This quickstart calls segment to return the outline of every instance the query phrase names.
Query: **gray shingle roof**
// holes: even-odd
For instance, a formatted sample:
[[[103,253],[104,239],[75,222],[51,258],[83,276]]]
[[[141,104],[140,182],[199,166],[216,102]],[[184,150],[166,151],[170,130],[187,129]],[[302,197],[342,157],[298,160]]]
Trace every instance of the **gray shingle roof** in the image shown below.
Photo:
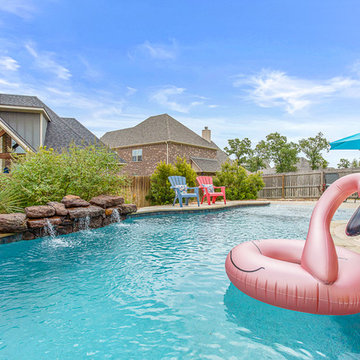
[[[89,144],[95,144],[93,143],[104,145],[96,136],[78,121],[77,119],[73,118],[67,118],[61,117],[62,120],[75,132],[82,138],[82,140]]]
[[[150,117],[134,127],[105,133],[101,138],[104,143],[112,148],[144,144],[160,142],[171,141],[209,148],[217,149],[217,147],[214,143],[210,143],[194,132],[167,114],[158,115]]]
[[[44,142],[45,146],[51,147],[59,151],[68,147],[71,142],[73,142],[78,145],[94,143],[95,138],[98,144],[100,140],[96,138],[93,134],[74,119],[79,125],[76,127],[69,124],[67,120],[60,117],[39,99],[34,96],[13,95],[7,94],[0,94],[0,105],[31,107],[41,108],[45,110],[49,116],[51,121],[48,124]],[[81,131],[77,131],[78,127]],[[92,141],[88,140],[92,137]]]
[[[61,118],[45,104],[35,96],[30,96],[6,94],[0,94],[0,105],[31,107],[40,108],[44,109],[50,118],[51,122],[48,122],[44,143],[45,146],[53,148],[58,151],[68,148],[69,144],[73,142],[77,145],[90,145],[95,143],[99,144],[103,144],[99,139],[78,121],[73,118]],[[119,158],[121,163],[126,163],[123,159]]]
[[[191,157],[191,159],[199,168],[201,172],[210,173],[214,173],[220,170],[221,169],[221,165],[218,159],[203,158],[195,157]]]

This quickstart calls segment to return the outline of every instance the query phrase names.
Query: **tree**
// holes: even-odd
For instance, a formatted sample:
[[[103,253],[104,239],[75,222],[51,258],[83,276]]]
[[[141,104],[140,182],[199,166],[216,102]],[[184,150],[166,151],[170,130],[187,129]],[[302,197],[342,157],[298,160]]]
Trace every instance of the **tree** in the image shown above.
[[[356,168],[360,166],[360,162],[357,161],[357,159],[353,159],[352,163],[351,161],[351,166],[352,168]]]
[[[248,160],[246,165],[246,169],[251,172],[256,172],[266,167],[266,165],[263,159],[258,155],[252,155]]]
[[[350,165],[351,165],[349,160],[347,159],[341,158],[339,161],[338,166],[337,164],[338,168],[339,169],[343,168],[346,169],[350,167]]]
[[[306,139],[301,139],[299,142],[299,146],[300,150],[304,153],[307,159],[309,160],[312,171],[320,168],[325,168],[328,166],[328,162],[324,159],[321,153],[324,149],[328,152],[330,148],[330,144],[326,139],[320,131],[315,137],[310,137]]]
[[[234,139],[229,139],[228,141],[229,147],[225,147],[224,150],[227,154],[228,156],[233,155],[234,155],[237,161],[240,165],[245,165],[253,153],[253,151],[251,148],[251,140],[247,138],[245,138],[241,140],[240,141],[238,137]]]
[[[289,172],[296,171],[296,164],[298,160],[298,156],[299,150],[297,144],[291,142],[287,142],[286,136],[283,136],[276,132],[270,134],[266,136],[266,140],[261,140],[256,146],[255,150],[263,160],[270,160],[274,162],[276,169],[277,173],[285,172]]]

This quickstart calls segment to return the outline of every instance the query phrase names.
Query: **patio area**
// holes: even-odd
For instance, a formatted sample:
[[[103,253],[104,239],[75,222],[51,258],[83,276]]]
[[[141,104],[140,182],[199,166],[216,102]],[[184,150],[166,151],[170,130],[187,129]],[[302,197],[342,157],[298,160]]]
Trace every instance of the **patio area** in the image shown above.
[[[193,212],[206,212],[219,210],[230,209],[241,207],[252,206],[266,206],[270,205],[270,201],[262,200],[239,200],[237,201],[227,201],[227,205],[222,202],[224,201],[220,201],[210,205],[203,203],[199,208],[196,202],[191,202],[188,206],[184,205],[181,208],[178,202],[175,206],[169,205],[150,206],[139,208],[137,212],[128,217],[134,217],[148,215],[157,215],[163,213],[172,214],[170,213]]]

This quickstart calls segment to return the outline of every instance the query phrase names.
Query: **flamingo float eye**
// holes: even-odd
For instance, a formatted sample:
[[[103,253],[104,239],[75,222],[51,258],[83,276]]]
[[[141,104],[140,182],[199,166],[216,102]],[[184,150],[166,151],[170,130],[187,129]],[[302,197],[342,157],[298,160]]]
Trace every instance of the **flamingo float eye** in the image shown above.
[[[356,236],[360,235],[360,205],[359,207],[352,216],[347,225],[346,230],[346,234],[349,236]]]

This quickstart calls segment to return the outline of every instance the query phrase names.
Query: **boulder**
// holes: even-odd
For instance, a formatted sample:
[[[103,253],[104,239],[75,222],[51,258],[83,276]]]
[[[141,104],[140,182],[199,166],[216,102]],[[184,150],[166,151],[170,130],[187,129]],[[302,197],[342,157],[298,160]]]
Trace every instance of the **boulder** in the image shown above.
[[[0,214],[0,233],[7,233],[22,232],[27,230],[26,219],[26,215],[22,213],[12,213],[10,214]]]
[[[59,225],[56,230],[59,235],[65,235],[73,232],[73,225]]]
[[[22,240],[32,240],[36,238],[36,235],[33,233],[29,231],[25,231],[22,235]]]
[[[55,215],[62,216],[66,216],[68,213],[68,211],[63,203],[57,202],[53,201],[55,202],[50,202],[46,205],[53,207],[55,210]]]
[[[137,211],[137,206],[134,204],[124,204],[117,207],[118,208],[121,215],[127,215],[133,213]]]
[[[105,215],[107,216],[111,216],[113,212],[114,208],[108,208],[106,209],[105,210]]]
[[[101,195],[94,197],[90,200],[90,202],[93,206],[94,205],[101,207],[105,209],[111,207],[124,204],[124,198],[119,196]]]
[[[103,216],[99,215],[101,216],[93,217],[91,218],[90,223],[90,228],[99,228],[103,226]]]
[[[97,206],[91,205],[87,207],[78,207],[68,208],[69,215],[71,219],[85,218],[86,216],[93,217],[101,216],[104,217],[105,215],[105,210],[102,208]]]
[[[45,205],[41,205],[39,206],[34,206],[26,207],[25,210],[26,216],[29,218],[47,218],[55,215],[55,209],[51,206]]]
[[[66,195],[62,200],[61,202],[64,204],[66,208],[81,207],[86,207],[90,205],[90,203],[82,199],[78,196],[72,195]]]
[[[31,229],[38,228],[42,228],[46,226],[47,226],[47,219],[53,225],[60,225],[62,222],[62,218],[58,216],[53,216],[55,217],[48,218],[30,219],[27,222],[29,228]]]

